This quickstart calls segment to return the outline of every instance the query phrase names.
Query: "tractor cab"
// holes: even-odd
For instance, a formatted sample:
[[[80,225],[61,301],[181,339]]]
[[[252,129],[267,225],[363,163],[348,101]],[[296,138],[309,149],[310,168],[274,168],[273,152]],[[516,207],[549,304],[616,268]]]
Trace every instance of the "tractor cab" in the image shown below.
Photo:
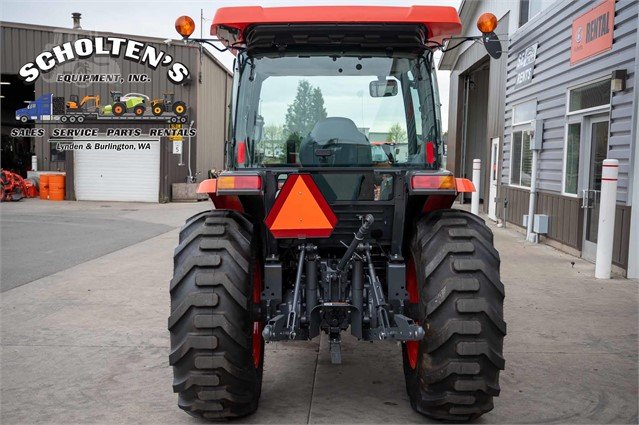
[[[110,95],[112,100],[112,102],[118,102],[120,101],[122,96],[122,92],[120,91],[110,91]]]

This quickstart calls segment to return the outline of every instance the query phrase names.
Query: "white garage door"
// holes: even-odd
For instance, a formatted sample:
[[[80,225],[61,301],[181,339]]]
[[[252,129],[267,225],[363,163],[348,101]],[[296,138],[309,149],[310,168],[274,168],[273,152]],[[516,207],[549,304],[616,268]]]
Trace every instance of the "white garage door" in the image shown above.
[[[74,140],[76,146],[74,152],[74,180],[76,199],[91,201],[125,201],[158,202],[159,194],[160,154],[160,143],[158,139],[143,140],[93,139]]]

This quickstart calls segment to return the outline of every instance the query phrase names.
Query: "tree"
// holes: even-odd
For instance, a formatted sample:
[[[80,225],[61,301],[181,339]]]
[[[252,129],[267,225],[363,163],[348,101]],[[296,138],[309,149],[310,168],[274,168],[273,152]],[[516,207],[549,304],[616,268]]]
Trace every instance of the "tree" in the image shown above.
[[[321,89],[314,87],[306,80],[301,80],[298,84],[296,96],[292,104],[288,106],[285,119],[284,132],[286,136],[296,133],[302,137],[306,136],[312,129],[317,122],[327,117],[327,113],[324,105],[324,101]]]
[[[283,155],[285,142],[283,135],[283,127],[273,124],[269,124],[264,127],[261,143],[264,154],[268,157],[279,157]]]
[[[406,141],[406,132],[399,123],[395,123],[390,127],[388,131],[388,135],[386,141],[389,142],[398,143]]]

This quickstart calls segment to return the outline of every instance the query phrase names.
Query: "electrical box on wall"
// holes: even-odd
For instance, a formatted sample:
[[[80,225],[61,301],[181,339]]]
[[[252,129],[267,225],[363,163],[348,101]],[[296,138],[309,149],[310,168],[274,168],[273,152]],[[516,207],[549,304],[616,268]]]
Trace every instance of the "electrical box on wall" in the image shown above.
[[[547,234],[548,232],[549,220],[549,216],[544,214],[535,214],[533,221],[533,232],[539,234]],[[523,227],[527,227],[528,221],[528,215],[523,215]]]
[[[533,150],[541,150],[543,141],[543,120],[537,119],[533,121],[532,126],[534,130],[534,134],[532,139],[530,148]]]

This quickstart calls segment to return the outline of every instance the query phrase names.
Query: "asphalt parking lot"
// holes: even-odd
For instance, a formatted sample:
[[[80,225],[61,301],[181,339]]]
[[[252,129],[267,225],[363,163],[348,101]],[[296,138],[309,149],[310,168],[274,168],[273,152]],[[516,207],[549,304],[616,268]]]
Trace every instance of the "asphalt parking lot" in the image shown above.
[[[168,283],[172,273],[172,253],[180,224],[189,216],[208,207],[207,203],[153,205],[144,204],[47,202],[32,200],[0,206],[2,229],[2,291],[0,303],[1,349],[0,388],[0,423],[95,424],[158,424],[201,423],[180,411],[171,389],[172,373],[168,365],[169,337],[166,327],[169,310]],[[509,326],[504,349],[506,369],[501,376],[501,396],[495,400],[495,409],[476,423],[638,423],[638,282],[624,279],[594,280],[594,265],[542,245],[528,245],[517,231],[493,228],[502,258],[502,279],[506,288],[505,316]],[[343,365],[331,365],[325,337],[305,344],[268,344],[262,397],[257,414],[233,423],[433,423],[412,411],[405,392],[399,347],[389,343],[365,343],[347,339],[343,348]]]

